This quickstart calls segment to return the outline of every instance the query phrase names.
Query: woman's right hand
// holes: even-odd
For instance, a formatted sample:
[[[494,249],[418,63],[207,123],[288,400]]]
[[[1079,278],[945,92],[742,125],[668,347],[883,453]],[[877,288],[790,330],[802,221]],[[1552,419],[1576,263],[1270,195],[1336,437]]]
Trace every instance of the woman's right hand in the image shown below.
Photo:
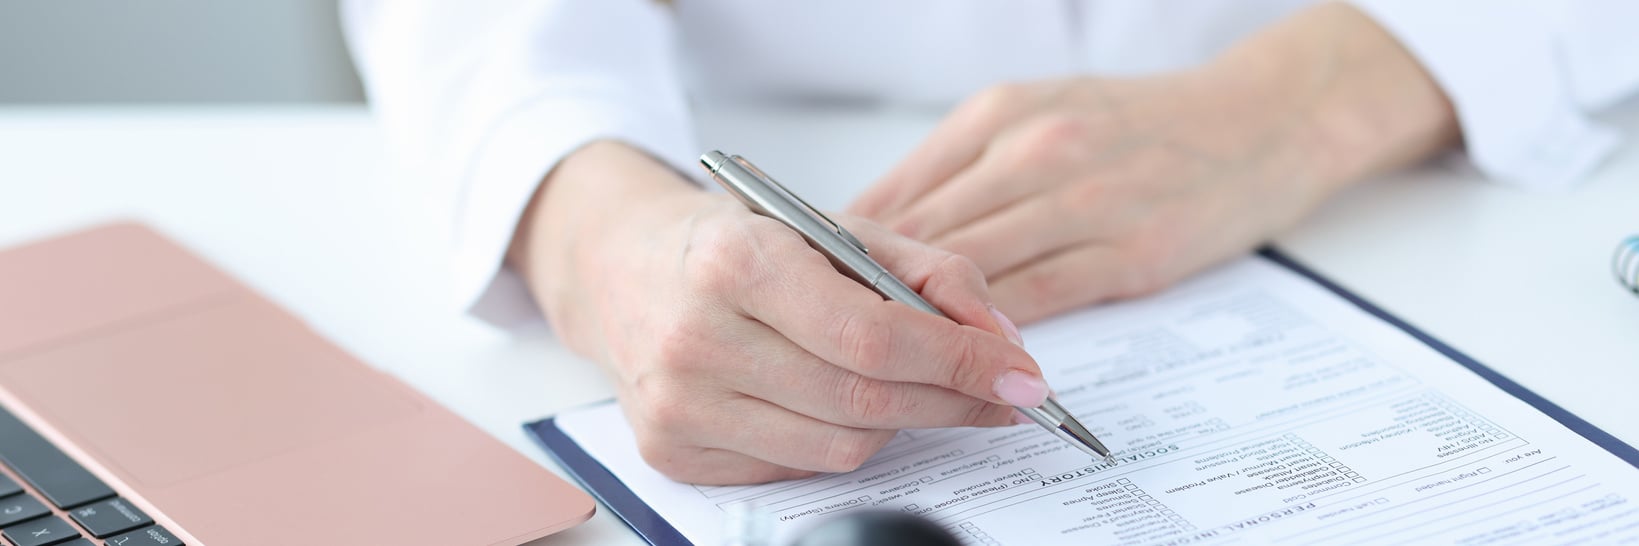
[[[678,481],[715,484],[754,483],[856,469],[903,428],[1006,425],[1016,422],[1011,405],[1038,406],[1048,394],[1038,366],[1021,347],[1016,329],[990,305],[983,277],[970,261],[854,219],[843,220],[879,261],[951,318],[932,316],[884,298],[839,273],[797,234],[776,221],[753,214],[728,195],[706,193],[642,153],[619,143],[596,142],[574,153],[551,172],[520,225],[509,259],[525,275],[558,335],[573,349],[598,361],[611,373],[645,461]]]

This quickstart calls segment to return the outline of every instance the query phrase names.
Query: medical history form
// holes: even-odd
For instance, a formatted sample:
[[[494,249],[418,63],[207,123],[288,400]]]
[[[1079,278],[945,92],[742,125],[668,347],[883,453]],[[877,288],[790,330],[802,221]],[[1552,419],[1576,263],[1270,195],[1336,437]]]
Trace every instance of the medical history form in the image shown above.
[[[1357,544],[1412,543],[1478,545],[1639,542],[1639,455],[1627,445],[1268,250],[1224,265],[1155,296],[1077,311],[1027,328],[1024,339],[1063,403],[1115,452],[1116,465],[1095,461],[1034,426],[906,430],[857,471],[753,486],[713,487],[673,483],[645,465],[617,406],[611,403],[570,411],[531,429],[576,477],[653,543],[721,544],[724,515],[737,506],[754,506],[769,519],[780,542],[823,519],[864,510],[902,511],[927,517],[973,545],[1100,544]]]

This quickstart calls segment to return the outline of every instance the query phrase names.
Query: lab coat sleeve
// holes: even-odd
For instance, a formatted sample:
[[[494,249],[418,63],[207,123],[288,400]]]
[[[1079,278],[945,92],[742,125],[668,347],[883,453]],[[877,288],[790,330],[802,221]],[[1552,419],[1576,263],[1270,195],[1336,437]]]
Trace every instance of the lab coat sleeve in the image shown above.
[[[1596,120],[1599,112],[1633,94],[1639,84],[1639,32],[1633,31],[1639,18],[1639,2],[1599,0],[1353,0],[1355,4],[1397,38],[1435,79],[1455,106],[1469,159],[1490,179],[1541,190],[1568,187],[1589,174],[1619,145],[1619,133]]]
[[[697,152],[674,57],[672,13],[660,2],[645,0],[345,0],[342,16],[349,44],[403,183],[428,198],[448,246],[455,297],[465,310],[490,323],[505,326],[540,317],[521,279],[503,264],[518,219],[547,172],[563,157],[593,140],[610,139],[626,142],[685,172]]]

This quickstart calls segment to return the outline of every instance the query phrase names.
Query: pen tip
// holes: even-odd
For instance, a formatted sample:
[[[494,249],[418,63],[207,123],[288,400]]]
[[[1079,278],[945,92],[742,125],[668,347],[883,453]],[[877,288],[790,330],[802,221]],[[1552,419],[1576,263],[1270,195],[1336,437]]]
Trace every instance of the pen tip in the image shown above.
[[[1112,453],[1076,419],[1070,417],[1061,422],[1058,428],[1073,445],[1082,451],[1094,457],[1094,461],[1102,458],[1105,462],[1112,462]]]

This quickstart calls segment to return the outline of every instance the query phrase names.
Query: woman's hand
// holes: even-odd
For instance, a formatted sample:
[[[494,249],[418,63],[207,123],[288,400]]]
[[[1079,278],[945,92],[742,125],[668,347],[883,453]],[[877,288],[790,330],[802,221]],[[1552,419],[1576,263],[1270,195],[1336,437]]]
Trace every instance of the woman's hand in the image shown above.
[[[850,228],[873,249],[873,256],[952,318],[936,317],[883,298],[839,273],[794,232],[776,221],[753,214],[729,196],[706,194],[642,154],[620,144],[594,143],[565,159],[549,177],[521,227],[510,259],[528,278],[555,329],[571,347],[602,362],[611,373],[646,462],[679,481],[719,484],[760,482],[855,469],[902,428],[1013,424],[1011,404],[1037,406],[1048,395],[1037,364],[1019,347],[1017,330],[990,305],[982,275],[969,260],[909,240],[872,225],[851,220]]]
[[[855,203],[851,210],[908,236],[974,259],[989,280],[995,303],[1010,316],[1026,322],[1105,299],[1142,295],[1250,248],[1292,224],[1340,187],[1367,174],[1426,156],[1454,140],[1455,118],[1442,93],[1409,54],[1364,15],[1343,4],[1325,4],[1308,10],[1253,37],[1202,69],[1132,80],[1081,78],[993,88],[960,106],[915,151]]]

